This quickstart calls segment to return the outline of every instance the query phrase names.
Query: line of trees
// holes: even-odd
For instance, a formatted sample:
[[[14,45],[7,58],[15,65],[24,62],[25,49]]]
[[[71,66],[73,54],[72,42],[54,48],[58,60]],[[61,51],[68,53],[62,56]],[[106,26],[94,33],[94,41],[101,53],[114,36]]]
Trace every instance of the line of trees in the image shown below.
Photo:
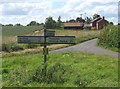
[[[63,23],[79,22],[82,22],[86,24],[90,24],[93,19],[100,17],[100,15],[99,14],[95,14],[91,17],[93,18],[89,17],[86,17],[84,20],[82,17],[78,17],[74,19],[67,20],[63,22],[62,20],[61,22],[61,16],[58,17],[57,21],[54,20],[53,17],[50,16],[45,19],[45,23],[39,23],[35,21],[32,21],[28,24],[25,26],[41,26],[41,25],[47,28],[48,29],[62,28],[61,27]],[[14,25],[12,24],[8,24],[6,25],[0,24],[0,26],[24,26],[19,23],[18,23]],[[113,22],[108,23],[111,24],[113,25]]]

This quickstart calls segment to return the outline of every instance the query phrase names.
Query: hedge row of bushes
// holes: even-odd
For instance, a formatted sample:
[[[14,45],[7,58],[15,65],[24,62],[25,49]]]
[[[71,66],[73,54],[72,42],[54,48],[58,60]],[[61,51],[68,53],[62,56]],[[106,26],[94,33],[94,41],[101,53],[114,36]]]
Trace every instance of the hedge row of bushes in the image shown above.
[[[100,33],[98,45],[102,45],[102,46],[116,48],[120,48],[119,41],[120,43],[120,38],[119,40],[118,36],[119,38],[118,33],[120,33],[119,28],[118,30],[118,26],[111,25],[107,25],[109,26],[104,27],[101,31]]]

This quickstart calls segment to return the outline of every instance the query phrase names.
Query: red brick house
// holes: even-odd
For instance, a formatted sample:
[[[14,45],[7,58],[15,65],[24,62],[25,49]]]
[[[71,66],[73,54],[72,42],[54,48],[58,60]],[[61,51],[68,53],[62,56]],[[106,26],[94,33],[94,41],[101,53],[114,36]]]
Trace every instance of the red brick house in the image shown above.
[[[84,24],[81,22],[76,22],[72,23],[64,23],[64,29],[83,29]]]
[[[106,25],[110,23],[106,20],[105,20],[104,16],[103,18],[99,17],[95,19],[90,23],[92,23],[92,27],[94,27],[98,30],[99,29],[101,29]]]

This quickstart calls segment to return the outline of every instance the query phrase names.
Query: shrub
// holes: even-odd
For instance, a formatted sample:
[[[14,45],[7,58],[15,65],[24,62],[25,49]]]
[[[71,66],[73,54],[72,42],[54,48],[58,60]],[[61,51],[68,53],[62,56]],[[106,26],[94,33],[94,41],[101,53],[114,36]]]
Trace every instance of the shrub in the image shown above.
[[[24,48],[19,45],[15,43],[11,43],[7,44],[8,43],[3,43],[2,46],[2,51],[10,52],[14,51],[23,50]]]

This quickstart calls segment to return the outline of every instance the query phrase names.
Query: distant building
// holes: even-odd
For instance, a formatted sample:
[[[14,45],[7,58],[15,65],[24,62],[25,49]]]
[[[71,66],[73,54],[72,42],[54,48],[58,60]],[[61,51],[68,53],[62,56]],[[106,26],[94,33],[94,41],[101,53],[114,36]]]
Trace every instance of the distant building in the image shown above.
[[[105,20],[104,16],[103,18],[99,17],[95,19],[90,23],[92,23],[92,27],[94,27],[98,30],[99,29],[101,29],[106,25],[110,23],[106,20]]]
[[[84,24],[81,22],[77,22],[73,23],[64,23],[64,29],[83,29]]]

